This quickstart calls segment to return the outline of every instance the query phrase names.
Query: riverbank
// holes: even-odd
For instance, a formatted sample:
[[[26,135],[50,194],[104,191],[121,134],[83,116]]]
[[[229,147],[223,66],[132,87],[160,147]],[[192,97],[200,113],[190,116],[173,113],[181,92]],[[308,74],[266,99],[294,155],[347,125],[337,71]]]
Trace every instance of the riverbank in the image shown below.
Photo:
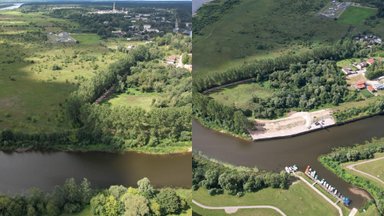
[[[258,140],[267,139],[279,138],[293,136],[298,135],[316,130],[323,129],[336,124],[336,122],[332,115],[332,111],[328,109],[311,112],[300,112],[294,113],[285,118],[281,118],[276,120],[255,120],[255,130],[249,130],[251,136],[254,141]]]
[[[151,155],[161,155],[180,154],[184,154],[192,152],[192,146],[190,142],[186,142],[185,144],[181,144],[177,146],[151,147],[126,148],[122,149],[116,148],[112,146],[99,144],[83,146],[73,145],[56,145],[48,148],[40,149],[32,147],[33,146],[27,147],[22,147],[11,149],[0,149],[0,151],[21,153],[38,151],[47,152],[94,152],[124,154],[122,153],[132,152]]]
[[[364,196],[372,196],[375,204],[381,214],[383,214],[384,210],[384,198],[382,195],[384,192],[384,187],[368,177],[363,175],[359,175],[353,172],[351,164],[359,164],[358,161],[363,160],[372,159],[376,153],[383,153],[384,149],[384,138],[376,140],[372,140],[371,142],[360,145],[354,146],[355,147],[341,148],[337,149],[326,155],[321,156],[319,160],[327,169],[331,171],[339,177],[345,181],[350,183],[355,186],[365,190],[370,194],[361,194]]]

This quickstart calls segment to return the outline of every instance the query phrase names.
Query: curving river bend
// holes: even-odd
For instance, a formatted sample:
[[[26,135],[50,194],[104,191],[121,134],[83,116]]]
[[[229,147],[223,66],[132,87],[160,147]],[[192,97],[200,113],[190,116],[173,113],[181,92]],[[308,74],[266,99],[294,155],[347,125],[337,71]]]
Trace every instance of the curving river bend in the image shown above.
[[[193,145],[194,151],[199,151],[208,156],[231,164],[258,168],[275,171],[282,171],[286,165],[297,164],[302,171],[309,164],[317,171],[320,177],[327,179],[327,181],[352,200],[352,206],[356,207],[360,207],[364,204],[365,199],[359,195],[354,194],[349,190],[353,187],[336,176],[321,165],[317,159],[320,155],[328,153],[335,147],[350,146],[370,140],[374,137],[384,137],[384,116],[380,115],[343,125],[321,130],[303,135],[288,138],[268,140],[252,142],[246,141],[205,128],[195,120],[193,123]]]
[[[66,179],[72,177],[78,180],[86,177],[95,187],[108,187],[111,185],[136,186],[137,181],[144,177],[148,177],[153,185],[157,187],[169,186],[190,188],[191,184],[191,153],[163,155],[151,155],[129,152],[122,154],[103,153],[99,152],[73,153],[60,152],[54,153],[31,152],[21,153],[8,153],[0,152],[0,193],[13,194],[26,192],[30,187],[36,187],[45,191],[50,190],[56,185],[63,184]]]

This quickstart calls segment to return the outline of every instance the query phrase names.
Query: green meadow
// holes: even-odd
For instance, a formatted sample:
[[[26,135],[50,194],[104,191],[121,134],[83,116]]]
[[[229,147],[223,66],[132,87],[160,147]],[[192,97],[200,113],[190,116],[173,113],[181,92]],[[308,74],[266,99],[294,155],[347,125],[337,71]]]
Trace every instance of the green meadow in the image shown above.
[[[93,76],[96,71],[105,69],[123,54],[108,48],[106,44],[96,34],[77,34],[71,35],[80,42],[72,45],[52,44],[46,41],[46,35],[50,32],[69,31],[78,24],[64,20],[48,17],[39,13],[30,13],[26,14],[16,11],[0,12],[0,19],[4,22],[0,31],[0,128],[10,128],[26,132],[43,131],[54,131],[71,127],[62,113],[62,107],[69,94],[77,88],[78,84]],[[4,23],[9,20],[13,21]]]

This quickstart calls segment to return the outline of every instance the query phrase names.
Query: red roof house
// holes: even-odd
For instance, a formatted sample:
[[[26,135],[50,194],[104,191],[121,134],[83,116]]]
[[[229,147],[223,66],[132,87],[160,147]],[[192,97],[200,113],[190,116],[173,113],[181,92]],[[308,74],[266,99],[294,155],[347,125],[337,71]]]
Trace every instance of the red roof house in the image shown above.
[[[365,89],[366,86],[365,81],[362,80],[355,83],[355,88],[361,90],[361,89]]]
[[[367,64],[371,65],[375,63],[375,59],[373,58],[371,58],[367,60]]]

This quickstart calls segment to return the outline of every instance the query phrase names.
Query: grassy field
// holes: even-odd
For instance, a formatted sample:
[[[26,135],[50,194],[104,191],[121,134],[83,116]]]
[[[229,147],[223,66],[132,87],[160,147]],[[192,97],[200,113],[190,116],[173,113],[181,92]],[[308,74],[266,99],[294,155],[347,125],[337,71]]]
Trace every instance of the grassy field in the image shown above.
[[[268,85],[267,83],[261,84],[255,83],[247,83],[229,87],[219,90],[210,94],[210,96],[219,102],[230,106],[234,105],[234,106],[239,108],[246,109],[250,108],[249,106],[251,99],[255,96],[262,98],[267,98],[273,95],[274,90],[267,87]]]
[[[384,160],[378,160],[380,161],[376,161],[360,165],[355,166],[355,169],[359,170],[377,177],[378,178],[384,181],[384,168],[383,170],[384,164]],[[384,185],[380,182],[367,176],[345,168],[347,172],[348,172],[354,175],[357,175],[366,179],[368,179],[376,183],[379,187],[383,187],[384,189]],[[376,155],[375,153],[375,158],[382,157],[384,156],[384,154],[382,153],[377,153]],[[346,167],[348,165],[356,163],[356,162],[352,163],[347,163],[343,164],[343,167]]]
[[[152,102],[157,98],[161,97],[161,94],[157,93],[143,93],[139,91],[135,90],[131,90],[133,91],[130,91],[130,94],[124,93],[113,96],[110,100],[109,98],[108,102],[113,106],[123,106],[138,107],[142,108],[146,110],[150,110],[152,106]]]
[[[57,32],[70,30],[78,25],[64,20],[51,18],[38,13],[32,13],[24,14],[16,11],[0,12],[0,19],[5,21],[12,20],[12,22],[2,25],[0,33],[0,128],[11,128],[15,130],[22,130],[27,132],[38,131],[53,131],[70,127],[61,113],[63,103],[69,94],[76,89],[79,83],[93,76],[96,71],[105,69],[123,54],[113,51],[102,45],[99,37],[94,34],[77,34],[71,35],[81,42],[74,45],[51,44],[45,41],[45,35],[51,31]]]
[[[377,10],[378,9],[372,8],[357,7],[351,6],[353,7],[350,7],[342,14],[338,20],[339,23],[353,25],[363,24],[364,21],[370,17],[376,14]]]
[[[384,181],[384,159],[382,160],[380,160],[356,166],[355,168],[359,170],[370,174]],[[374,157],[383,157],[384,155],[384,154],[378,154]],[[384,185],[383,186],[384,188]]]
[[[203,28],[200,35],[195,34],[193,39],[194,59],[194,76],[200,76],[233,67],[248,61],[261,58],[278,56],[284,53],[297,52],[322,44],[326,44],[338,40],[346,35],[352,36],[358,33],[368,30],[378,35],[384,36],[384,23],[381,19],[376,26],[371,27],[367,25],[359,24],[350,29],[350,24],[325,18],[319,16],[318,13],[329,1],[323,0],[316,0],[308,2],[297,1],[265,0],[244,0],[237,4],[231,9],[227,10],[225,14],[220,15],[219,19]],[[347,15],[351,12],[347,11],[345,16],[347,21],[351,19],[350,17],[358,12],[359,20],[363,19],[364,15],[374,13],[373,9],[358,8],[357,12],[352,8],[352,15]],[[220,4],[216,0],[213,4]]]
[[[225,206],[248,205],[272,205],[277,207],[288,215],[314,215],[312,216],[321,215],[337,215],[337,211],[329,204],[325,201],[302,182],[298,182],[290,187],[288,190],[267,188],[255,193],[248,193],[241,197],[225,195],[219,195],[211,197],[206,190],[202,189],[193,192],[193,199],[205,205],[214,206]],[[264,209],[261,214],[258,209],[247,211],[243,214],[240,211],[238,215],[250,215],[254,214],[257,215],[269,215],[267,214],[262,214],[265,213]],[[203,215],[217,215],[210,211],[205,211],[199,212],[203,209],[197,208],[193,204],[193,208],[196,213]],[[218,215],[224,211],[218,211]]]

